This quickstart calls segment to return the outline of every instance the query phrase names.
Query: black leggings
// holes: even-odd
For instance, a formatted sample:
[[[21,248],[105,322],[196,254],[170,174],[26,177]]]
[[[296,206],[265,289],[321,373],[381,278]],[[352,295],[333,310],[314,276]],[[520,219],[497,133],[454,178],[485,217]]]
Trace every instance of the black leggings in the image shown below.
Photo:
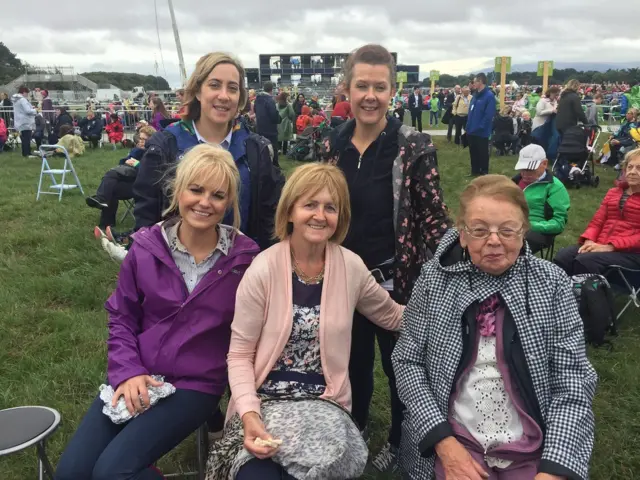
[[[20,131],[21,145],[22,157],[28,157],[31,153],[31,144],[32,132],[29,128],[28,130],[24,130]]]

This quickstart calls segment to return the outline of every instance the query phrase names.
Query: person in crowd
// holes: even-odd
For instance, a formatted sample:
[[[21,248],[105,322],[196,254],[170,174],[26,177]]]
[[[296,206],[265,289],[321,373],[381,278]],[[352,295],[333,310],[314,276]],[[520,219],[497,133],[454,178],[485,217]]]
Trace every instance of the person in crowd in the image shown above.
[[[598,106],[602,104],[603,100],[603,95],[600,93],[596,93],[594,97],[592,102],[588,104],[587,109],[585,113],[587,118],[587,124],[592,125],[598,125]]]
[[[306,100],[304,94],[301,93],[297,95],[296,99],[293,103],[293,108],[296,115],[296,116],[301,115],[301,113],[302,107],[306,105]]]
[[[509,149],[515,155],[518,149],[519,140],[518,131],[518,125],[516,119],[514,118],[511,106],[505,105],[493,119],[493,135],[492,139],[494,144],[498,150],[498,156],[506,156]]]
[[[184,88],[179,88],[181,89],[176,90],[176,100],[178,104],[178,110],[176,113],[176,118],[180,118],[183,113],[184,115],[185,111],[184,101],[185,97],[185,92]]]
[[[289,142],[293,139],[294,129],[294,123],[296,119],[296,115],[292,106],[288,101],[289,94],[286,92],[280,92],[277,97],[277,103],[278,113],[281,119],[278,125],[278,147],[284,156],[286,157],[288,150]]]
[[[72,116],[68,112],[67,106],[62,106],[56,107],[56,117],[48,139],[50,145],[55,145],[60,137],[60,128],[64,125],[68,125],[73,126],[74,122]]]
[[[200,58],[185,88],[186,113],[180,122],[173,123],[162,132],[155,133],[147,143],[147,148],[134,183],[135,216],[135,230],[155,224],[162,220],[162,212],[167,208],[168,200],[160,180],[173,176],[173,167],[187,151],[201,143],[218,145],[231,152],[240,173],[241,182],[239,202],[242,222],[239,229],[259,244],[263,250],[272,244],[273,218],[284,180],[281,170],[273,165],[270,143],[266,138],[251,133],[241,122],[235,122],[237,114],[246,103],[247,91],[243,81],[245,74],[241,63],[232,56],[214,51]],[[119,236],[115,239],[128,238],[128,235]],[[229,215],[226,223],[232,222]]]
[[[312,95],[308,105],[311,109],[320,110],[321,110],[321,108],[318,99],[318,94],[314,92]]]
[[[326,125],[326,116],[322,110],[311,109],[312,126],[315,128],[321,126],[324,122]]]
[[[2,110],[1,115],[4,120],[5,124],[8,129],[12,125],[13,117],[13,106],[12,102],[9,98],[9,96],[5,91],[0,94],[0,109]]]
[[[157,131],[161,130],[162,128],[161,122],[166,119],[170,118],[170,114],[168,113],[164,104],[162,100],[158,97],[154,97],[150,100],[149,107],[152,111],[151,121],[150,125]]]
[[[399,99],[396,103],[396,107],[393,111],[393,116],[397,119],[402,123],[404,123],[405,111],[403,102]]]
[[[260,250],[252,240],[238,231],[240,216],[238,197],[239,172],[231,155],[218,146],[199,145],[188,152],[178,166],[171,184],[172,197],[167,213],[170,219],[136,233],[136,240],[121,266],[117,287],[105,305],[109,315],[108,360],[108,382],[115,390],[111,406],[123,398],[130,415],[141,414],[122,424],[114,424],[102,411],[105,404],[98,396],[93,402],[61,457],[56,473],[56,480],[135,478],[154,480],[164,478],[152,465],[204,423],[218,404],[227,386],[226,357],[228,352],[236,291],[245,271]],[[174,393],[151,406],[147,387],[162,385],[151,375],[160,375],[177,389]],[[232,212],[233,226],[222,224],[223,218],[228,211]]]
[[[336,127],[350,119],[354,117],[351,104],[347,99],[345,95],[341,93],[336,95],[336,103],[332,111],[331,126]]]
[[[303,133],[307,127],[311,126],[313,122],[312,113],[311,109],[306,105],[302,107],[301,114],[297,117],[296,122],[296,132],[298,135]]]
[[[356,308],[382,328],[395,331],[399,328],[403,307],[394,302],[357,255],[340,246],[348,231],[350,219],[350,199],[345,177],[339,168],[325,164],[309,164],[296,169],[285,185],[276,214],[275,233],[280,242],[259,255],[247,271],[238,291],[228,361],[231,392],[224,439],[213,447],[208,478],[260,479],[265,480],[304,478],[307,469],[313,469],[314,477],[344,479],[359,477],[366,464],[368,451],[357,424],[350,416],[351,390],[348,371],[353,315]],[[283,442],[281,447],[256,445],[256,439],[270,440],[275,437]],[[323,438],[331,438],[330,444],[323,442]]]
[[[430,118],[429,125],[431,126],[438,125],[441,107],[440,102],[439,95],[432,95],[429,101],[430,113]]]
[[[446,111],[450,112],[450,119],[448,124],[447,133],[447,141],[451,142],[453,134],[453,129],[455,125],[455,114],[453,113],[453,109],[457,98],[460,96],[461,92],[460,86],[456,85],[454,89],[448,92],[445,101],[445,105]]]
[[[146,143],[156,131],[152,126],[143,126],[134,137],[135,145],[126,157],[120,160],[119,165],[107,171],[103,177],[95,195],[86,198],[86,202],[89,207],[101,209],[100,219],[98,229],[103,230],[116,225],[117,212],[120,200],[128,200],[133,198],[133,184],[137,176],[140,163],[146,149]]]
[[[79,121],[79,125],[81,129],[81,139],[88,142],[95,148],[97,148],[102,137],[103,124],[101,119],[95,115],[95,114],[92,110],[88,110],[86,117]]]
[[[70,158],[83,155],[85,150],[84,144],[81,138],[75,135],[74,128],[73,126],[65,124],[60,127],[59,132],[60,137],[59,138],[57,144],[66,150]],[[62,149],[57,149],[58,153],[62,153]]]
[[[360,256],[378,281],[398,303],[406,305],[421,267],[431,256],[450,224],[439,181],[436,152],[429,135],[404,125],[392,116],[387,117],[387,107],[395,92],[396,69],[394,58],[383,46],[365,45],[352,53],[344,65],[343,89],[348,93],[355,118],[327,133],[321,144],[321,161],[336,165],[344,172],[349,190],[352,214],[351,225],[343,246]],[[350,370],[353,398],[352,413],[364,435],[368,435],[369,409],[374,387],[373,374],[376,338],[380,349],[382,365],[389,384],[391,403],[391,426],[387,443],[373,459],[373,466],[382,472],[396,469],[396,455],[400,440],[403,407],[397,396],[390,356],[395,344],[395,334],[371,323],[365,314],[356,312],[353,321]]]
[[[512,180],[523,190],[528,207],[530,228],[525,237],[531,250],[534,254],[545,248],[549,247],[555,237],[563,232],[568,220],[568,211],[570,207],[570,198],[565,186],[559,179],[555,178],[548,168],[548,161],[544,149],[540,146],[533,143],[521,149],[515,168],[519,173]]]
[[[441,118],[442,116],[442,111],[443,111],[445,107],[446,93],[444,89],[440,89],[437,94],[437,97],[439,101],[438,104],[438,117]]]
[[[46,89],[41,91],[43,97],[42,104],[42,114],[48,126],[53,126],[55,119],[55,112],[52,100],[49,96],[49,93]]]
[[[29,94],[29,89],[25,86],[20,86],[17,93],[12,96],[14,123],[14,128],[20,133],[22,157],[31,157],[31,142],[32,132],[35,128],[35,123],[36,109],[30,103],[27,98]]]
[[[570,127],[577,125],[579,121],[585,125],[588,121],[582,108],[581,99],[578,92],[580,88],[580,82],[575,79],[571,79],[566,85],[560,96],[557,109],[556,127],[561,135]]]
[[[34,119],[35,124],[35,128],[33,132],[33,140],[35,141],[37,149],[39,149],[43,142],[44,137],[47,129],[47,123],[41,111],[36,108],[36,115]]]
[[[516,95],[514,104],[512,105],[512,109],[513,113],[516,117],[520,117],[527,109],[527,98],[525,94],[519,91]]]
[[[466,86],[461,89],[461,93],[457,96],[452,110],[453,120],[455,124],[455,131],[454,142],[457,146],[461,144],[461,139],[462,131],[466,129],[469,109],[472,98],[469,87]]]
[[[620,157],[629,149],[633,149],[635,147],[636,143],[631,135],[631,131],[638,127],[638,119],[639,111],[635,108],[629,108],[625,115],[625,121],[618,130],[608,141],[610,149],[610,155],[606,162],[609,165],[619,168]]]
[[[1,114],[0,116],[0,154],[2,154],[4,150],[4,147],[7,141],[8,137],[8,130],[3,116]]]
[[[532,141],[531,135],[532,131],[532,122],[531,117],[529,112],[525,110],[522,114],[518,121],[518,129],[519,145],[522,147],[529,145]]]
[[[124,136],[124,128],[117,113],[110,113],[110,123],[104,128],[108,136],[109,143],[111,143],[114,151],[116,149],[118,143],[121,143]]]
[[[544,96],[536,102],[536,113],[533,120],[532,129],[533,130],[543,125],[550,120],[550,116],[557,113],[558,104],[557,99],[560,93],[560,88],[556,86],[552,86],[547,89]]]
[[[537,87],[535,91],[529,95],[528,100],[528,106],[529,110],[531,110],[535,111],[535,110],[543,92],[543,91],[542,87]]]
[[[553,261],[570,276],[585,273],[604,274],[612,264],[640,270],[640,147],[627,153],[621,166],[625,176],[616,186],[608,191],[599,208],[578,241],[578,245],[562,248]]]
[[[413,90],[413,93],[410,94],[408,98],[408,106],[411,116],[412,127],[417,129],[420,132],[422,132],[422,122],[423,102],[423,98],[420,87],[416,86]]]
[[[575,480],[587,478],[595,427],[592,405],[598,376],[586,357],[584,330],[569,278],[556,266],[533,255],[524,242],[529,226],[528,206],[523,190],[503,175],[487,175],[473,180],[462,192],[457,226],[442,239],[434,258],[423,269],[412,296],[403,318],[403,328],[392,357],[400,396],[406,407],[400,459],[403,474],[410,479]]]
[[[489,139],[492,129],[492,123],[496,110],[496,100],[495,96],[491,90],[487,88],[487,79],[485,73],[479,73],[474,79],[474,87],[476,91],[470,103],[466,131],[469,148],[471,165],[471,172],[469,176],[475,176],[487,174],[489,170]]]
[[[270,141],[273,148],[273,164],[279,168],[278,155],[278,125],[281,121],[281,117],[279,113],[272,95],[274,86],[272,82],[265,82],[264,87],[264,92],[259,93],[256,98],[254,106],[256,125],[256,133]]]

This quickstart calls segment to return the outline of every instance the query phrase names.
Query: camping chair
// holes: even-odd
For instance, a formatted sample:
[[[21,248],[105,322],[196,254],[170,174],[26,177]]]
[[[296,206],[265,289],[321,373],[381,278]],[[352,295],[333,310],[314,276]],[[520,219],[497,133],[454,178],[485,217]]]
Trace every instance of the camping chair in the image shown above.
[[[121,201],[125,204],[126,209],[124,213],[121,218],[120,223],[123,223],[130,215],[133,219],[134,201],[133,199],[124,199]]]
[[[0,410],[0,456],[8,455],[35,446],[38,459],[38,479],[43,480],[46,476],[49,480],[53,480],[53,468],[46,454],[46,440],[57,428],[61,419],[60,415],[56,410],[41,406],[22,406]]]
[[[627,301],[625,305],[615,318],[619,320],[630,305],[634,304],[636,308],[640,308],[640,300],[638,296],[640,293],[640,269],[633,269],[615,265],[611,265],[604,275],[617,292],[627,295]]]
[[[47,194],[58,195],[60,201],[64,191],[78,188],[84,197],[84,192],[81,185],[68,153],[64,147],[57,145],[42,145],[39,151],[42,158],[42,163],[36,200],[39,200],[41,194]],[[53,154],[60,149],[64,155],[65,159],[63,167],[60,169],[51,168],[49,163]],[[51,180],[51,184],[49,188],[55,190],[54,192],[47,191],[43,191],[43,178],[47,174]],[[64,183],[67,178],[67,174],[72,174],[76,183]],[[57,182],[55,175],[61,175],[60,183]]]
[[[553,236],[549,245],[544,247],[540,249],[538,253],[540,257],[541,258],[550,261],[552,261],[554,255],[555,247],[555,240],[556,238],[557,237]]]
[[[196,433],[197,453],[197,470],[193,472],[184,472],[180,473],[164,474],[165,478],[195,477],[199,480],[204,480],[206,473],[206,466],[208,450],[208,426],[205,422],[201,427],[199,427]]]

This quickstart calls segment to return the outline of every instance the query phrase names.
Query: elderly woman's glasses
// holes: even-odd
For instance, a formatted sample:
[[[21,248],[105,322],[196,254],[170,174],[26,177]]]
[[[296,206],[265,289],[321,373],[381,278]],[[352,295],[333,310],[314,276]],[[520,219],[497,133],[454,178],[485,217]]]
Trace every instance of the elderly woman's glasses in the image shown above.
[[[490,229],[482,227],[470,228],[466,224],[463,228],[465,232],[475,239],[487,239],[492,233],[496,233],[498,237],[504,240],[512,240],[517,238],[521,236],[523,232],[523,228],[517,229],[506,228],[502,228],[495,230]]]

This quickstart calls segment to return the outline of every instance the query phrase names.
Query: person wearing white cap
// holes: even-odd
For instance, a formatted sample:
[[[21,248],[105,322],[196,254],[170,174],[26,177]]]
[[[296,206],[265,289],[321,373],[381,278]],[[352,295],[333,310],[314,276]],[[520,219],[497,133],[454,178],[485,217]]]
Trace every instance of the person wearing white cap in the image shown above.
[[[551,171],[547,169],[548,163],[544,149],[540,145],[531,144],[521,149],[515,168],[519,173],[512,179],[523,190],[529,209],[529,217],[531,228],[527,234],[526,239],[533,253],[537,252],[550,245],[554,237],[563,232],[568,218],[568,211],[570,207],[570,197],[563,183],[553,175]]]

